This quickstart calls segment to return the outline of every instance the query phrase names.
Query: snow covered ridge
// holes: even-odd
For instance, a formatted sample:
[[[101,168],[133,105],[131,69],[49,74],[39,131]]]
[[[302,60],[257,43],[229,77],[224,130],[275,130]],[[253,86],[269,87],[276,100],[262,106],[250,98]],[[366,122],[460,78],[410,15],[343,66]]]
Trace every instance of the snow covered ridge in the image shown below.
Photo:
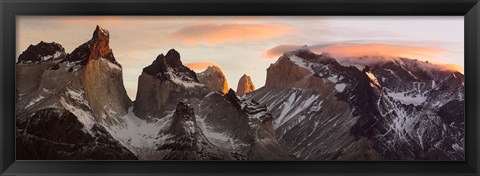
[[[311,72],[312,74],[316,73],[312,70],[311,65],[312,67],[312,63],[309,62],[295,55],[290,55],[292,56],[289,56],[290,61],[291,61],[297,65],[301,67],[305,68]]]
[[[177,74],[171,67],[167,68],[168,71],[164,74],[168,75],[170,81],[171,81],[176,84],[187,88],[202,87],[204,85],[193,80],[192,79],[192,78],[187,75],[180,73]]]
[[[42,56],[41,59],[42,61],[53,60],[60,58],[61,56],[65,54],[66,53],[64,53],[60,51],[54,51],[56,52],[52,55]]]

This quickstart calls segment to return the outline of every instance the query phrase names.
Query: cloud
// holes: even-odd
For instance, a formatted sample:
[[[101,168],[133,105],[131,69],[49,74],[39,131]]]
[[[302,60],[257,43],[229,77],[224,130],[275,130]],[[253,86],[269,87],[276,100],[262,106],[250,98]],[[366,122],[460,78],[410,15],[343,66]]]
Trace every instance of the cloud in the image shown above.
[[[218,66],[218,64],[211,62],[193,62],[189,63],[184,63],[185,66],[195,71],[196,72],[200,72],[205,70],[209,67],[207,66],[214,66],[212,65]]]
[[[403,57],[412,59],[416,59],[424,61],[428,61],[442,67],[442,69],[453,70],[459,71],[463,73],[463,67],[455,64],[445,64],[440,61],[444,58],[448,58],[452,55],[449,51],[435,48],[421,47],[417,47],[400,45],[376,43],[356,43],[358,44],[348,43],[338,43],[322,44],[309,46],[293,45],[289,44],[276,46],[266,51],[263,56],[270,59],[279,57],[281,55],[286,52],[296,50],[305,47],[314,52],[319,54],[322,53],[327,53],[336,59],[340,64],[350,66],[363,66],[383,62],[394,58]]]
[[[323,44],[319,45],[305,46],[312,51],[317,53],[321,53],[325,52],[330,54],[335,57],[355,57],[372,56],[395,57],[406,57],[413,58],[426,57],[443,54],[447,54],[447,51],[435,48],[419,47],[406,46],[389,44],[373,43],[352,44],[350,43],[342,44],[344,43],[336,43],[332,44]],[[268,50],[264,53],[264,57],[270,58],[274,58],[279,56],[286,52],[296,50],[305,47],[298,45],[279,45]]]
[[[243,41],[260,40],[268,39],[280,36],[288,32],[293,30],[286,26],[281,25],[269,24],[223,24],[219,25],[215,24],[201,24],[197,25],[187,26],[182,28],[172,33],[171,37],[175,39],[181,40],[186,43],[191,45],[199,43],[218,44],[218,43],[233,42]]]

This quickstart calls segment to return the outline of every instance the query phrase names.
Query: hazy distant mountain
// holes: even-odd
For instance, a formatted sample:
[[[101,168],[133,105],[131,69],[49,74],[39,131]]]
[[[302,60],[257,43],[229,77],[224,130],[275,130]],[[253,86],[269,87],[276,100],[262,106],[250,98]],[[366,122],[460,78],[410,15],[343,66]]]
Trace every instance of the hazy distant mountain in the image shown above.
[[[228,85],[227,80],[223,72],[220,67],[213,65],[214,66],[209,66],[205,71],[198,73],[197,72],[197,77],[200,83],[204,84],[209,90],[214,91],[219,91],[223,93],[227,93],[229,88]]]
[[[265,86],[249,94],[249,98],[265,104],[274,117],[274,125],[279,142],[291,152],[301,159],[316,160],[384,159],[391,160],[464,160],[464,76],[460,72],[443,70],[431,64],[405,58],[385,59],[385,62],[371,65],[362,68],[343,66],[327,54],[318,55],[306,50],[302,49],[286,53],[267,69],[267,80]]]
[[[240,96],[253,91],[255,90],[255,87],[249,75],[244,74],[240,79],[238,83],[237,90],[237,95],[239,95]]]

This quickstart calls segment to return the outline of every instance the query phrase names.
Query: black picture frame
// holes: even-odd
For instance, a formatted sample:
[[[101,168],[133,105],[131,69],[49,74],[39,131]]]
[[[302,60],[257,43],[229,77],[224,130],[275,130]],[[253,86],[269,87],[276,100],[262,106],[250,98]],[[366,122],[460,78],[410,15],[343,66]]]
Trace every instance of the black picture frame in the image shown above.
[[[478,118],[479,112],[479,101],[478,86],[480,78],[479,70],[480,48],[480,5],[479,0],[276,0],[233,0],[229,1],[215,0],[196,1],[192,0],[158,0],[154,1],[146,0],[107,0],[103,1],[93,0],[0,0],[0,34],[1,44],[0,51],[1,55],[0,62],[0,113],[0,171],[1,175],[160,175],[311,175],[461,175],[468,176],[479,175],[480,141],[479,131],[480,125]],[[331,15],[341,16],[350,15],[405,15],[436,16],[453,15],[464,16],[465,22],[465,57],[466,145],[466,156],[465,161],[15,161],[15,154],[15,38],[16,24],[14,18],[19,15],[208,15]]]

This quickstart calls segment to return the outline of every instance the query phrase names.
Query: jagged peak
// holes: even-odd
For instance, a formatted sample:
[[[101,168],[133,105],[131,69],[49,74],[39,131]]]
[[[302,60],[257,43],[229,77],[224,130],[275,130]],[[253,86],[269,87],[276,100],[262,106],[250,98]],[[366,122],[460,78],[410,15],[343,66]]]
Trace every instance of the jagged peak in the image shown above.
[[[90,40],[76,48],[72,53],[68,54],[66,61],[71,62],[78,62],[83,65],[85,65],[89,62],[87,61],[103,58],[119,66],[121,66],[116,60],[113,55],[112,51],[109,45],[109,31],[97,25]]]
[[[92,37],[93,40],[109,40],[109,31],[103,28],[98,25],[97,25]]]
[[[65,50],[61,44],[54,42],[49,43],[42,41],[41,40],[38,44],[34,45],[30,44],[28,48],[19,55],[17,64],[18,63],[39,63],[45,61],[60,59],[62,59],[65,55]]]
[[[192,82],[199,83],[196,75],[194,71],[183,65],[180,59],[180,54],[174,49],[170,49],[166,55],[162,54],[159,54],[156,59],[152,63],[152,64],[144,68],[143,71],[145,73],[152,76],[163,79],[168,79],[168,75],[172,76],[177,77],[182,81]]]
[[[169,50],[165,56],[165,62],[170,66],[175,68],[183,66],[183,64],[180,59],[180,54],[173,48]]]
[[[226,94],[225,93],[225,98],[229,101],[235,104],[236,103],[238,103],[240,101],[236,94],[236,92],[232,89],[230,88]]]
[[[191,135],[195,133],[195,126],[196,122],[195,119],[194,110],[191,104],[187,103],[187,100],[180,100],[177,104],[173,117],[172,122],[170,129],[170,132],[176,135]]]

